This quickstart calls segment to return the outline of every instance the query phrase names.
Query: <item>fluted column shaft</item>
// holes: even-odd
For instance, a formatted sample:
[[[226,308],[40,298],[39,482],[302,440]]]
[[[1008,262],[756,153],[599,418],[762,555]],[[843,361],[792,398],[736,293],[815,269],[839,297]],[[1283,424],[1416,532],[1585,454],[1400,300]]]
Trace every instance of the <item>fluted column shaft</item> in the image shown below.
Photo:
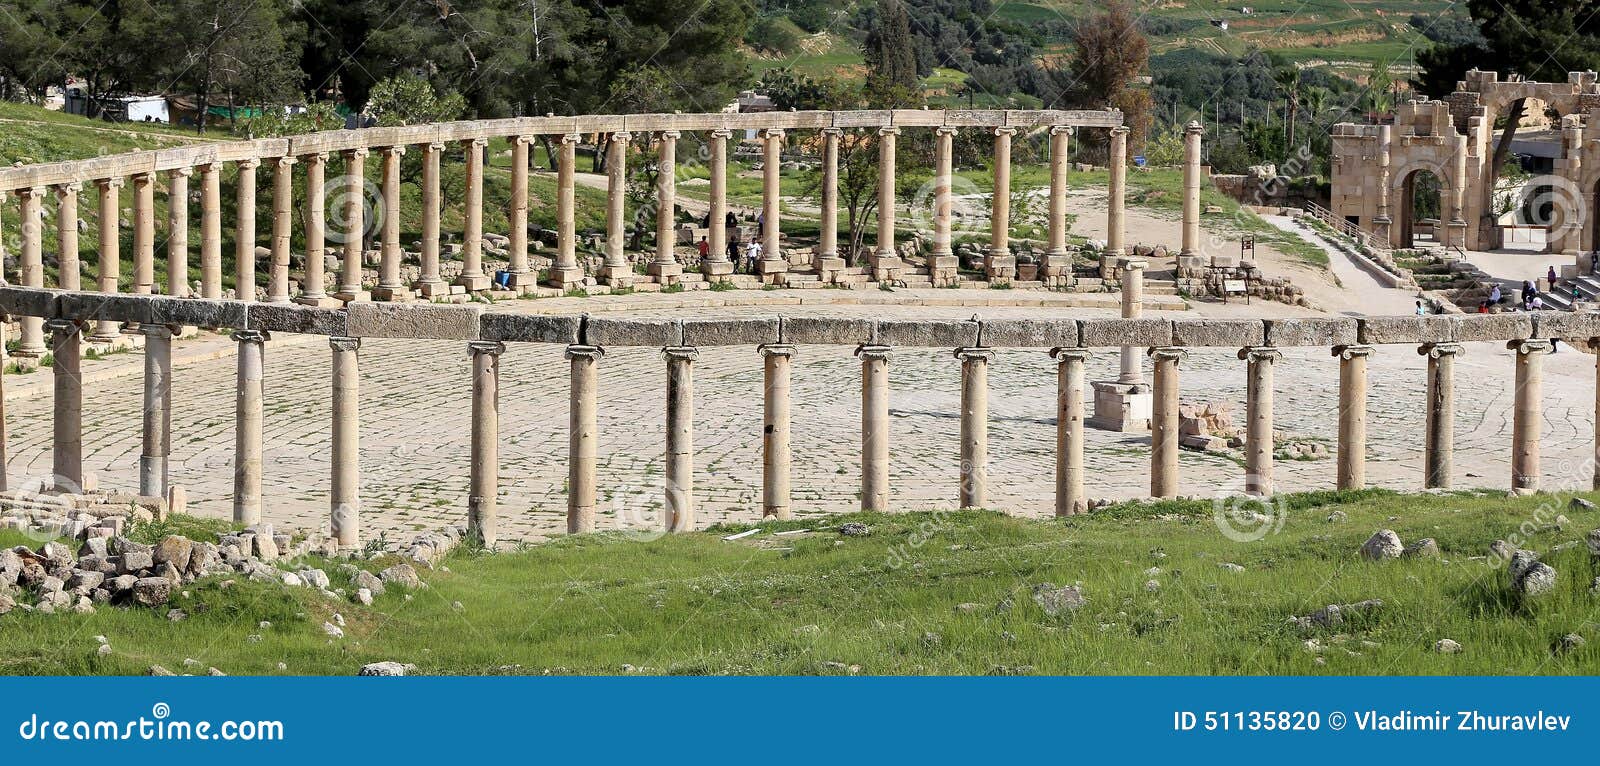
[[[319,305],[329,300],[326,288],[325,268],[326,246],[326,205],[325,172],[328,155],[324,153],[316,153],[303,157],[306,168],[305,192],[306,196],[303,218],[305,233],[304,277],[299,302],[311,305]]]
[[[1337,470],[1337,488],[1343,490],[1358,490],[1365,487],[1367,360],[1373,350],[1371,346],[1354,345],[1335,347],[1332,352],[1339,358],[1339,391],[1340,395]]]
[[[1058,364],[1057,407],[1057,441],[1055,501],[1055,516],[1077,515],[1088,510],[1083,488],[1084,470],[1083,452],[1084,430],[1085,363],[1088,357],[1087,349],[1071,348],[1058,348],[1051,351]]]
[[[1277,349],[1268,347],[1254,347],[1241,350],[1238,357],[1247,361],[1247,387],[1246,462],[1245,493],[1268,496],[1273,494],[1273,457],[1274,453],[1273,432],[1273,364],[1282,356]]]
[[[383,147],[382,177],[381,186],[383,197],[381,260],[377,285],[372,297],[378,300],[408,300],[411,296],[401,280],[401,262],[403,254],[400,241],[401,193],[401,160],[406,150],[404,146]],[[424,227],[427,219],[427,186],[424,182]],[[426,228],[424,228],[423,249],[426,254],[427,243]]]
[[[566,348],[566,356],[570,361],[569,426],[569,461],[567,529],[569,533],[594,532],[596,509],[597,426],[597,365],[604,352],[597,346],[571,345]]]
[[[763,517],[771,516],[783,521],[791,518],[790,377],[791,364],[795,349],[791,344],[770,344],[759,347],[764,359],[763,456]]]
[[[889,474],[888,361],[890,349],[884,346],[865,345],[856,350],[862,365],[862,411],[861,510],[889,510]]]
[[[168,266],[168,294],[175,297],[188,297],[191,293],[189,281],[189,216],[188,212],[189,198],[189,178],[193,172],[193,168],[178,168],[169,172],[168,203],[168,240],[167,244]]]
[[[1110,130],[1109,171],[1109,197],[1107,207],[1107,234],[1106,257],[1115,258],[1124,254],[1125,228],[1124,210],[1126,191],[1126,159],[1128,128],[1119,126]]]
[[[473,379],[472,391],[471,460],[468,505],[468,535],[490,548],[497,543],[498,416],[499,358],[506,348],[502,343],[477,341],[469,344]]]
[[[99,194],[97,219],[99,247],[97,276],[99,293],[112,294],[118,292],[120,265],[120,214],[119,191],[124,182],[121,178],[97,180]],[[110,342],[118,336],[120,327],[118,322],[110,320],[98,320],[91,340],[97,342]]]
[[[82,381],[80,371],[81,350],[79,325],[72,320],[53,319],[47,324],[52,338],[51,349],[54,359],[52,370],[54,401],[52,470],[54,475],[53,485],[57,490],[74,493],[82,492],[83,481],[82,462]]]
[[[363,148],[343,152],[343,165],[347,187],[343,190],[343,234],[341,266],[337,297],[346,302],[360,300],[363,296],[362,283],[364,260],[366,225],[366,192],[365,167],[368,150]]]
[[[994,356],[993,350],[986,348],[963,348],[954,352],[962,365],[962,386],[960,432],[961,453],[959,507],[966,509],[986,507],[988,500],[988,476],[987,471],[988,449],[988,367]]]
[[[1179,365],[1188,353],[1181,348],[1160,347],[1150,349],[1154,370],[1154,388],[1152,402],[1151,434],[1152,444],[1150,493],[1155,498],[1173,498],[1179,494]]]
[[[42,187],[27,187],[17,191],[20,204],[20,226],[22,236],[20,274],[22,285],[26,287],[44,288],[42,202],[46,189]],[[19,347],[16,353],[20,356],[40,356],[45,352],[44,318],[23,316],[18,319],[22,329]]]
[[[80,258],[78,197],[81,186],[77,181],[56,186],[57,206],[58,266],[58,287],[67,290],[81,290],[81,265]]]
[[[479,291],[489,289],[491,282],[485,271],[482,260],[484,157],[487,139],[477,138],[461,142],[466,158],[465,222],[462,245],[462,271],[455,284],[463,286],[469,291]]]
[[[1542,415],[1542,357],[1551,350],[1550,342],[1541,338],[1509,342],[1508,346],[1515,354],[1515,392],[1514,401],[1512,459],[1512,492],[1527,494],[1537,492],[1540,485],[1540,438]]]
[[[154,274],[154,240],[155,236],[154,183],[154,174],[146,173],[133,176],[134,188],[134,264],[132,294],[149,294],[153,292]]]
[[[263,349],[266,333],[254,330],[237,330],[232,336],[237,342],[236,397],[233,518],[236,523],[250,525],[261,522],[261,492],[263,473],[262,435]]]
[[[697,349],[690,347],[668,347],[662,352],[667,362],[665,527],[668,532],[692,531],[695,527],[695,517],[693,491],[693,448],[692,444],[693,422],[693,363],[698,355]]]
[[[1425,425],[1425,448],[1424,487],[1429,488],[1450,488],[1452,481],[1454,401],[1453,392],[1453,370],[1455,357],[1462,351],[1462,346],[1454,343],[1424,344],[1418,351],[1428,357]]]
[[[171,354],[172,332],[169,327],[155,324],[142,324],[139,331],[145,336],[142,451],[140,459],[140,495],[151,497],[165,497],[168,484],[168,461],[170,450],[171,399]]]
[[[255,256],[256,241],[257,169],[261,162],[258,158],[237,162],[236,192],[235,297],[242,301],[254,301],[256,297]]]
[[[207,299],[220,299],[222,295],[221,185],[221,164],[213,163],[199,166],[201,193],[201,218],[200,225],[201,247],[201,297]]]
[[[277,303],[289,302],[291,297],[289,288],[293,215],[293,167],[298,161],[295,157],[286,157],[275,158],[273,178],[273,217],[269,281],[267,301]]]
[[[330,507],[331,532],[341,551],[355,550],[360,548],[359,379],[359,338],[329,337],[331,353],[331,393],[332,397],[331,438],[332,443]]]

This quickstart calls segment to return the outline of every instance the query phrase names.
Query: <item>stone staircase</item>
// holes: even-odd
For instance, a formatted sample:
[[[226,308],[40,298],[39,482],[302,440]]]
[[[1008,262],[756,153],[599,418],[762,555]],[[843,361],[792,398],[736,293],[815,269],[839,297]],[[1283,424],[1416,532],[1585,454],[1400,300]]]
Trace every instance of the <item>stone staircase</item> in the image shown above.
[[[1558,283],[1559,290],[1540,293],[1546,309],[1573,310],[1573,290],[1576,288],[1582,302],[1600,302],[1600,280],[1592,275],[1582,275],[1575,278],[1564,280]]]

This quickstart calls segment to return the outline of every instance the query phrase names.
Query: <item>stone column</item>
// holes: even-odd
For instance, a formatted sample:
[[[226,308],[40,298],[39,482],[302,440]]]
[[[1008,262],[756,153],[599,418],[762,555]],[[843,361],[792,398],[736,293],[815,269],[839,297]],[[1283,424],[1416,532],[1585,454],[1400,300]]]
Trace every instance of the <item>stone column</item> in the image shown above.
[[[952,205],[953,141],[957,129],[948,126],[936,128],[936,149],[934,182],[933,239],[933,249],[926,266],[933,286],[949,286],[957,283],[959,263],[952,249]]]
[[[254,301],[256,297],[256,213],[257,191],[256,171],[262,160],[252,158],[236,162],[236,231],[235,254],[236,281],[235,296],[240,301]]]
[[[1126,191],[1126,156],[1128,129],[1125,125],[1110,129],[1109,162],[1109,194],[1107,206],[1107,233],[1105,257],[1113,261],[1124,254],[1125,227],[1124,210]]]
[[[561,137],[558,167],[557,219],[558,223],[558,245],[556,257],[549,271],[551,286],[564,290],[574,289],[584,286],[584,274],[576,259],[575,194],[575,147],[581,137],[577,134],[566,134]]]
[[[626,157],[631,135],[625,132],[611,133],[607,148],[607,240],[605,262],[599,275],[605,284],[615,287],[630,287],[634,280],[634,271],[625,254]]]
[[[344,221],[341,270],[338,289],[335,297],[344,302],[351,302],[370,299],[370,294],[363,290],[362,283],[364,264],[366,225],[366,192],[365,167],[368,150],[363,148],[342,152],[346,186],[344,192],[342,217]]]
[[[1047,286],[1068,286],[1072,278],[1072,258],[1067,246],[1067,235],[1068,229],[1066,216],[1070,143],[1073,129],[1069,126],[1053,126],[1050,131],[1049,249],[1042,264],[1041,278]]]
[[[762,257],[756,266],[764,284],[783,284],[789,264],[781,249],[780,186],[781,152],[784,133],[781,129],[766,129],[761,132],[764,146],[763,176]]]
[[[82,186],[77,182],[69,182],[55,186],[57,198],[58,270],[59,277],[58,286],[65,290],[81,290],[81,265],[80,261],[78,196]]]
[[[54,391],[53,446],[53,485],[58,491],[76,494],[83,492],[82,451],[82,382],[79,365],[81,356],[80,329],[76,321],[52,318],[47,324],[52,337],[51,349],[54,359],[52,374]]]
[[[717,129],[709,132],[710,166],[710,191],[708,255],[701,260],[700,269],[710,282],[723,282],[734,271],[734,264],[727,254],[728,234],[726,223],[727,207],[726,191],[727,187],[727,143],[733,132],[727,129]]]
[[[679,131],[670,130],[659,133],[658,150],[656,233],[656,252],[648,267],[648,273],[663,285],[677,284],[680,280],[682,266],[677,260],[674,250],[675,240],[675,146]]]
[[[1282,355],[1276,348],[1266,347],[1243,348],[1239,353],[1239,358],[1247,361],[1246,472],[1244,492],[1269,497],[1274,492],[1273,481],[1273,365]]]
[[[1150,493],[1155,498],[1177,498],[1179,486],[1179,364],[1188,355],[1184,349],[1173,347],[1159,347],[1148,350],[1154,365],[1154,388],[1152,404],[1151,433],[1152,443]]]
[[[170,451],[171,393],[171,354],[172,332],[168,326],[153,324],[142,324],[139,331],[145,336],[142,451],[139,463],[140,468],[139,495],[165,498],[168,485],[168,458]]]
[[[1004,283],[1011,281],[1015,275],[1015,259],[1009,251],[1010,203],[1010,166],[1012,137],[1017,129],[1010,127],[996,127],[993,131],[994,135],[993,158],[993,186],[991,210],[991,243],[985,262],[986,276],[990,281]]]
[[[1200,251],[1200,232],[1201,144],[1204,129],[1198,121],[1191,121],[1184,128],[1184,159],[1183,180],[1182,235],[1180,256],[1198,255]]]
[[[1339,360],[1339,392],[1340,396],[1338,438],[1337,488],[1341,490],[1357,490],[1365,488],[1367,361],[1373,350],[1370,345],[1335,346],[1333,353]]]
[[[1593,338],[1588,341],[1589,348],[1596,354],[1595,404],[1594,435],[1594,448],[1595,452],[1594,467],[1594,475],[1592,481],[1592,488],[1600,491],[1600,338]],[[3,442],[3,431],[0,431],[0,442]],[[4,424],[0,424],[1,429]],[[4,444],[0,444],[1,449]]]
[[[1143,274],[1148,264],[1145,260],[1127,259],[1121,263],[1121,317],[1128,319],[1136,319],[1142,317],[1142,290]],[[1128,385],[1139,385],[1143,383],[1142,367],[1138,348],[1123,346],[1121,350],[1121,363],[1118,383]]]
[[[412,286],[418,296],[429,298],[449,294],[449,288],[440,275],[440,239],[441,197],[440,188],[441,158],[445,144],[434,142],[424,146],[422,177],[422,202],[421,247],[419,255],[419,278]]]
[[[897,137],[900,131],[898,127],[884,126],[879,129],[879,164],[877,222],[877,242],[872,263],[873,278],[883,283],[898,279],[902,265],[895,249],[895,211],[896,195],[895,182]]]
[[[531,145],[536,139],[531,135],[520,135],[512,138],[511,183],[512,188],[511,205],[509,213],[509,287],[520,291],[537,285],[537,274],[532,270],[529,260],[528,225],[528,186]]]
[[[484,166],[484,157],[487,138],[475,138],[462,142],[466,160],[465,221],[462,248],[462,271],[453,284],[465,287],[470,293],[489,289],[493,280],[485,271],[482,260],[482,221]]]
[[[99,292],[106,294],[118,293],[120,262],[120,216],[119,189],[124,183],[123,178],[97,179],[99,197],[97,218],[99,246],[97,279]],[[121,325],[116,321],[98,320],[90,340],[99,343],[109,343],[118,337]]]
[[[767,344],[760,347],[764,360],[763,459],[763,517],[772,516],[779,520],[792,519],[790,500],[791,453],[790,444],[790,369],[795,347],[787,344]]]
[[[316,153],[303,157],[306,164],[306,198],[304,215],[305,241],[304,276],[301,295],[297,297],[297,302],[312,306],[339,307],[343,302],[329,296],[326,290],[325,266],[326,256],[326,212],[325,172],[328,153]]]
[[[332,535],[342,552],[360,549],[360,470],[359,447],[359,338],[330,336],[332,412],[331,435],[332,447],[330,507]]]
[[[237,524],[251,525],[261,522],[261,492],[263,475],[262,432],[263,354],[267,333],[256,330],[236,330],[232,336],[238,346],[236,380],[236,438],[234,470],[233,520]]]
[[[1511,340],[1507,345],[1515,354],[1515,385],[1512,456],[1512,492],[1519,494],[1533,494],[1540,489],[1540,438],[1542,414],[1542,356],[1550,351],[1550,341],[1543,339]]]
[[[1084,428],[1085,363],[1089,354],[1088,349],[1072,348],[1056,348],[1051,351],[1058,364],[1056,483],[1055,492],[1055,514],[1060,517],[1087,512],[1087,502],[1083,490],[1084,468],[1083,454]]]
[[[293,215],[293,165],[298,162],[297,158],[285,156],[274,159],[273,188],[273,218],[269,280],[267,302],[288,303],[291,299],[289,287]]]
[[[168,256],[168,295],[176,297],[188,297],[190,293],[189,277],[188,238],[189,219],[188,210],[189,200],[188,181],[194,170],[186,167],[169,170],[168,203],[169,207],[167,252]]]
[[[133,294],[144,295],[153,293],[155,215],[154,206],[154,173],[146,173],[133,176],[134,188],[134,266],[132,290]]]
[[[962,407],[960,425],[961,452],[959,506],[964,509],[981,508],[987,506],[988,412],[988,391],[987,376],[989,363],[994,357],[994,350],[987,348],[962,348],[954,353],[962,364]]]
[[[591,532],[595,530],[596,500],[597,435],[597,363],[604,353],[600,347],[583,345],[568,345],[565,355],[570,361],[568,510],[567,531],[572,534]]]
[[[845,260],[839,256],[837,243],[838,227],[838,167],[839,145],[842,129],[829,127],[821,130],[824,140],[822,164],[822,178],[819,243],[817,255],[817,273],[822,282],[835,282],[845,265]]]
[[[20,203],[20,227],[22,236],[20,277],[23,287],[44,288],[42,201],[47,189],[43,187],[25,187],[17,191]],[[44,329],[45,321],[42,317],[23,316],[18,319],[22,329],[19,347],[15,353],[19,356],[40,357],[45,351]]]
[[[505,350],[504,343],[476,341],[469,344],[473,377],[472,387],[471,468],[468,508],[468,535],[474,537],[487,547],[493,547],[497,541],[498,416],[499,357]]]
[[[1390,244],[1393,219],[1390,214],[1389,190],[1391,167],[1392,125],[1378,125],[1377,129],[1378,135],[1375,148],[1376,154],[1376,214],[1372,222],[1372,231],[1381,244]]]
[[[692,366],[698,355],[697,349],[692,347],[668,347],[662,351],[667,363],[668,388],[666,410],[666,478],[665,527],[668,532],[692,531],[695,527],[695,516],[693,503],[693,457],[692,436],[693,414],[693,389]]]
[[[862,473],[861,510],[889,511],[889,474],[888,361],[890,350],[887,346],[863,345],[856,352],[862,363]]]
[[[207,299],[220,299],[222,295],[221,184],[221,166],[217,162],[199,166],[201,190],[201,220],[200,224],[201,246],[201,297]]]
[[[401,159],[407,149],[403,146],[383,147],[382,182],[383,206],[381,259],[377,287],[371,292],[374,300],[403,301],[411,299],[412,294],[404,285],[401,278],[401,264],[403,253],[400,241],[401,189]],[[425,232],[428,212],[426,182],[424,188],[424,222]],[[426,254],[427,238],[424,234],[423,247]],[[436,210],[437,195],[434,202]]]
[[[1453,429],[1454,410],[1453,393],[1453,373],[1454,359],[1463,350],[1459,344],[1451,343],[1423,344],[1418,353],[1428,356],[1425,428],[1425,469],[1424,484],[1426,488],[1450,488],[1452,481]]]

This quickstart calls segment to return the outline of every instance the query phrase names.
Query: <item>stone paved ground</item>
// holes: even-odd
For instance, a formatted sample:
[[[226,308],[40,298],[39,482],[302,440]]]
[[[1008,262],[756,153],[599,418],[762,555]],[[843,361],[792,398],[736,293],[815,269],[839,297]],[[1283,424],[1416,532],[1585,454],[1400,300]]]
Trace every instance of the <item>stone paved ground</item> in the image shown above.
[[[469,376],[464,343],[367,341],[362,350],[361,402],[364,527],[393,537],[463,519],[468,471]],[[535,538],[564,528],[568,367],[557,346],[516,345],[502,359],[500,510],[507,539]],[[329,351],[318,339],[281,339],[267,348],[265,414],[267,518],[313,528],[325,518],[328,481]],[[701,521],[759,518],[761,365],[754,348],[704,348],[696,365],[696,494]],[[601,527],[647,521],[658,511],[662,477],[665,365],[656,350],[617,348],[600,362]],[[801,347],[793,371],[794,504],[801,515],[848,511],[857,507],[859,436],[859,365],[846,347]],[[897,509],[952,508],[957,489],[959,364],[947,350],[903,349],[891,361],[892,485]],[[1001,350],[991,369],[991,505],[1019,514],[1046,515],[1052,509],[1055,367],[1043,351]],[[222,517],[230,512],[234,362],[228,357],[179,365],[175,380],[172,480],[187,487],[193,512]],[[1472,344],[1457,365],[1457,486],[1508,486],[1512,366],[1510,352],[1490,344]],[[1420,489],[1424,358],[1409,347],[1383,347],[1371,359],[1369,480],[1397,489]],[[1587,485],[1592,443],[1594,357],[1566,350],[1546,359],[1543,469],[1546,488]],[[99,475],[101,488],[126,490],[137,486],[140,395],[137,376],[88,382],[85,393],[86,470]],[[1277,426],[1289,435],[1336,441],[1337,365],[1324,349],[1288,350],[1276,376]],[[1148,437],[1089,431],[1087,492],[1093,497],[1134,498],[1148,493]],[[49,473],[50,396],[8,401],[11,482]],[[1183,400],[1232,402],[1237,423],[1243,421],[1244,365],[1228,349],[1194,351],[1182,367]],[[1182,493],[1209,496],[1241,485],[1242,467],[1224,456],[1182,453]],[[1279,489],[1298,490],[1332,487],[1334,463],[1278,461]],[[805,312],[927,318],[966,318],[973,309],[896,306],[823,306]],[[715,310],[640,310],[639,316],[771,314],[771,308],[726,308]],[[1090,379],[1108,379],[1116,369],[1115,350],[1105,350],[1091,362]],[[1070,310],[992,308],[985,316],[1019,316]],[[7,389],[27,386],[26,376],[12,376]],[[1109,312],[1070,309],[1074,317]],[[138,353],[115,358],[135,366]]]

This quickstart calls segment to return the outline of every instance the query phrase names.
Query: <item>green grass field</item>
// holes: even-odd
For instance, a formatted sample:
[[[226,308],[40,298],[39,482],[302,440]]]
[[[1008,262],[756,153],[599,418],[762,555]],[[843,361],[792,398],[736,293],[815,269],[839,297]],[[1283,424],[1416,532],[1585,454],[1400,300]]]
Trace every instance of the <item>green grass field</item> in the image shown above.
[[[457,551],[411,599],[391,590],[369,608],[327,599],[309,590],[213,578],[187,587],[176,603],[191,616],[174,624],[160,611],[102,608],[91,616],[11,613],[0,618],[0,674],[143,674],[154,663],[178,672],[352,674],[364,663],[387,659],[415,663],[422,672],[458,674],[988,674],[1590,674],[1600,671],[1600,599],[1589,588],[1600,569],[1583,546],[1549,552],[1600,525],[1600,512],[1568,510],[1565,496],[1508,497],[1498,492],[1415,496],[1369,491],[1280,497],[1285,524],[1255,541],[1236,541],[1221,534],[1210,500],[1124,505],[1068,520],[1023,520],[987,512],[850,515],[761,524],[759,533],[734,542],[721,539],[740,525],[640,542],[617,534],[583,535],[495,555]],[[1556,591],[1524,604],[1510,595],[1504,564],[1483,560],[1493,539],[1511,539],[1525,523],[1533,533],[1520,543],[1559,571]],[[1395,529],[1406,542],[1436,538],[1443,557],[1366,562],[1356,550],[1378,528]],[[1303,630],[1290,622],[1324,607],[1369,599],[1384,603],[1340,626]],[[1086,605],[1051,617],[1033,599],[1032,587],[1081,583]],[[344,639],[330,639],[320,628],[337,611],[346,622]],[[1564,652],[1551,649],[1570,632],[1588,637],[1587,646]],[[847,538],[836,531],[847,520],[868,524],[871,535]],[[1460,654],[1436,654],[1432,646],[1445,637],[1461,643]],[[349,588],[349,579],[324,562],[336,588]],[[1561,530],[1545,526],[1558,512],[1572,518]],[[99,657],[94,635],[107,636],[112,651]],[[149,540],[173,527],[140,531]],[[1348,519],[1327,521],[1333,509]]]

